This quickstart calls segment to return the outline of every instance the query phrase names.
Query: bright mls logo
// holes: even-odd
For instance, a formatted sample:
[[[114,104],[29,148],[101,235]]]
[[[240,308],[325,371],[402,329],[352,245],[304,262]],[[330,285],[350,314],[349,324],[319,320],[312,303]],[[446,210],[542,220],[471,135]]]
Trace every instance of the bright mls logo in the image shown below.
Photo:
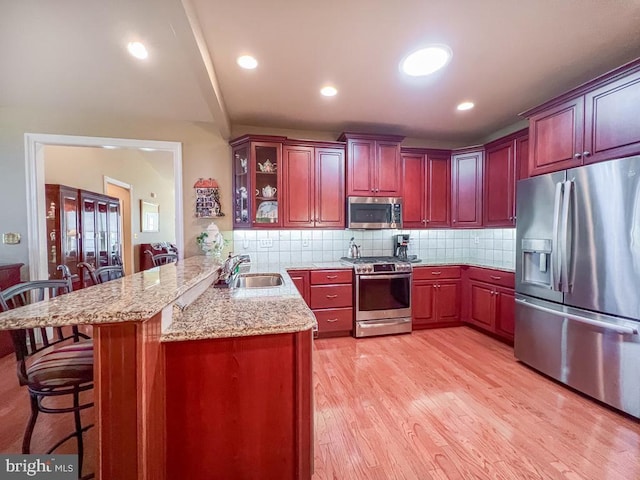
[[[20,480],[24,479],[43,480],[77,480],[77,475],[78,455],[12,455],[0,454],[0,480]]]

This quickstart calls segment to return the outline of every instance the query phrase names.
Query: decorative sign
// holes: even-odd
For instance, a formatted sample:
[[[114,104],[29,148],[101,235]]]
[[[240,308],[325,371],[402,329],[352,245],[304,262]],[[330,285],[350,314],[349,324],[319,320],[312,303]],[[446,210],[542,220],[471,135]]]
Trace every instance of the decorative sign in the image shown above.
[[[194,185],[194,188],[196,192],[195,216],[199,218],[214,218],[224,216],[221,207],[219,188],[217,181],[211,178],[207,179],[200,178]]]

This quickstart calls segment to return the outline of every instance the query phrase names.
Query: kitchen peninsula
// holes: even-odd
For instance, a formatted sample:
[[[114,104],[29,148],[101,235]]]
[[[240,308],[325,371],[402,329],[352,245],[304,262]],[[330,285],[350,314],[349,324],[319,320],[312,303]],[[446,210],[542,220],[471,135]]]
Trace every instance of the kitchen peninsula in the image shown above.
[[[96,478],[125,480],[185,478],[183,451],[189,446],[197,445],[206,453],[199,457],[200,464],[190,466],[200,472],[239,468],[273,469],[278,478],[311,478],[311,332],[316,320],[287,277],[278,297],[271,300],[250,298],[251,293],[208,288],[218,279],[219,265],[209,258],[197,256],[1,314],[0,329],[93,324],[95,409],[99,456]],[[236,439],[227,436],[225,428],[233,429]],[[242,308],[245,319],[233,318]],[[265,460],[271,449],[277,453]],[[223,400],[219,404],[211,401],[215,398]],[[203,432],[215,437],[202,437]]]

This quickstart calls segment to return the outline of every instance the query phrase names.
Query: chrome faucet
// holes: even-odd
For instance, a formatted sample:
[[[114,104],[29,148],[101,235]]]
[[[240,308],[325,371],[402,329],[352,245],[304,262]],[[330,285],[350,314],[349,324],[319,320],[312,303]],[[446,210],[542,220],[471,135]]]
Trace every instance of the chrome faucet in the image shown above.
[[[232,285],[235,278],[238,273],[240,265],[243,263],[250,263],[250,256],[241,254],[233,256],[229,252],[229,255],[224,264],[218,282],[223,282],[228,285]]]

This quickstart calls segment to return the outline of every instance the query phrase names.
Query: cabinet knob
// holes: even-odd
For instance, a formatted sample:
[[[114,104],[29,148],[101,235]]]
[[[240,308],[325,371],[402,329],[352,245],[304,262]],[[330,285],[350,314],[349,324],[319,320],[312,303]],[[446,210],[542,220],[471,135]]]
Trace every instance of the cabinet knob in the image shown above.
[[[426,219],[426,223],[429,223],[431,221],[428,219]]]
[[[591,155],[589,151],[584,151],[582,154],[582,156],[587,157]]]
[[[426,219],[423,219],[422,222],[424,224],[426,224]]]
[[[574,158],[580,158],[582,154],[580,153],[575,153],[574,156]]]
[[[456,220],[454,218],[453,223],[456,223]]]
[[[373,188],[371,188],[371,192],[375,192],[375,189]]]

